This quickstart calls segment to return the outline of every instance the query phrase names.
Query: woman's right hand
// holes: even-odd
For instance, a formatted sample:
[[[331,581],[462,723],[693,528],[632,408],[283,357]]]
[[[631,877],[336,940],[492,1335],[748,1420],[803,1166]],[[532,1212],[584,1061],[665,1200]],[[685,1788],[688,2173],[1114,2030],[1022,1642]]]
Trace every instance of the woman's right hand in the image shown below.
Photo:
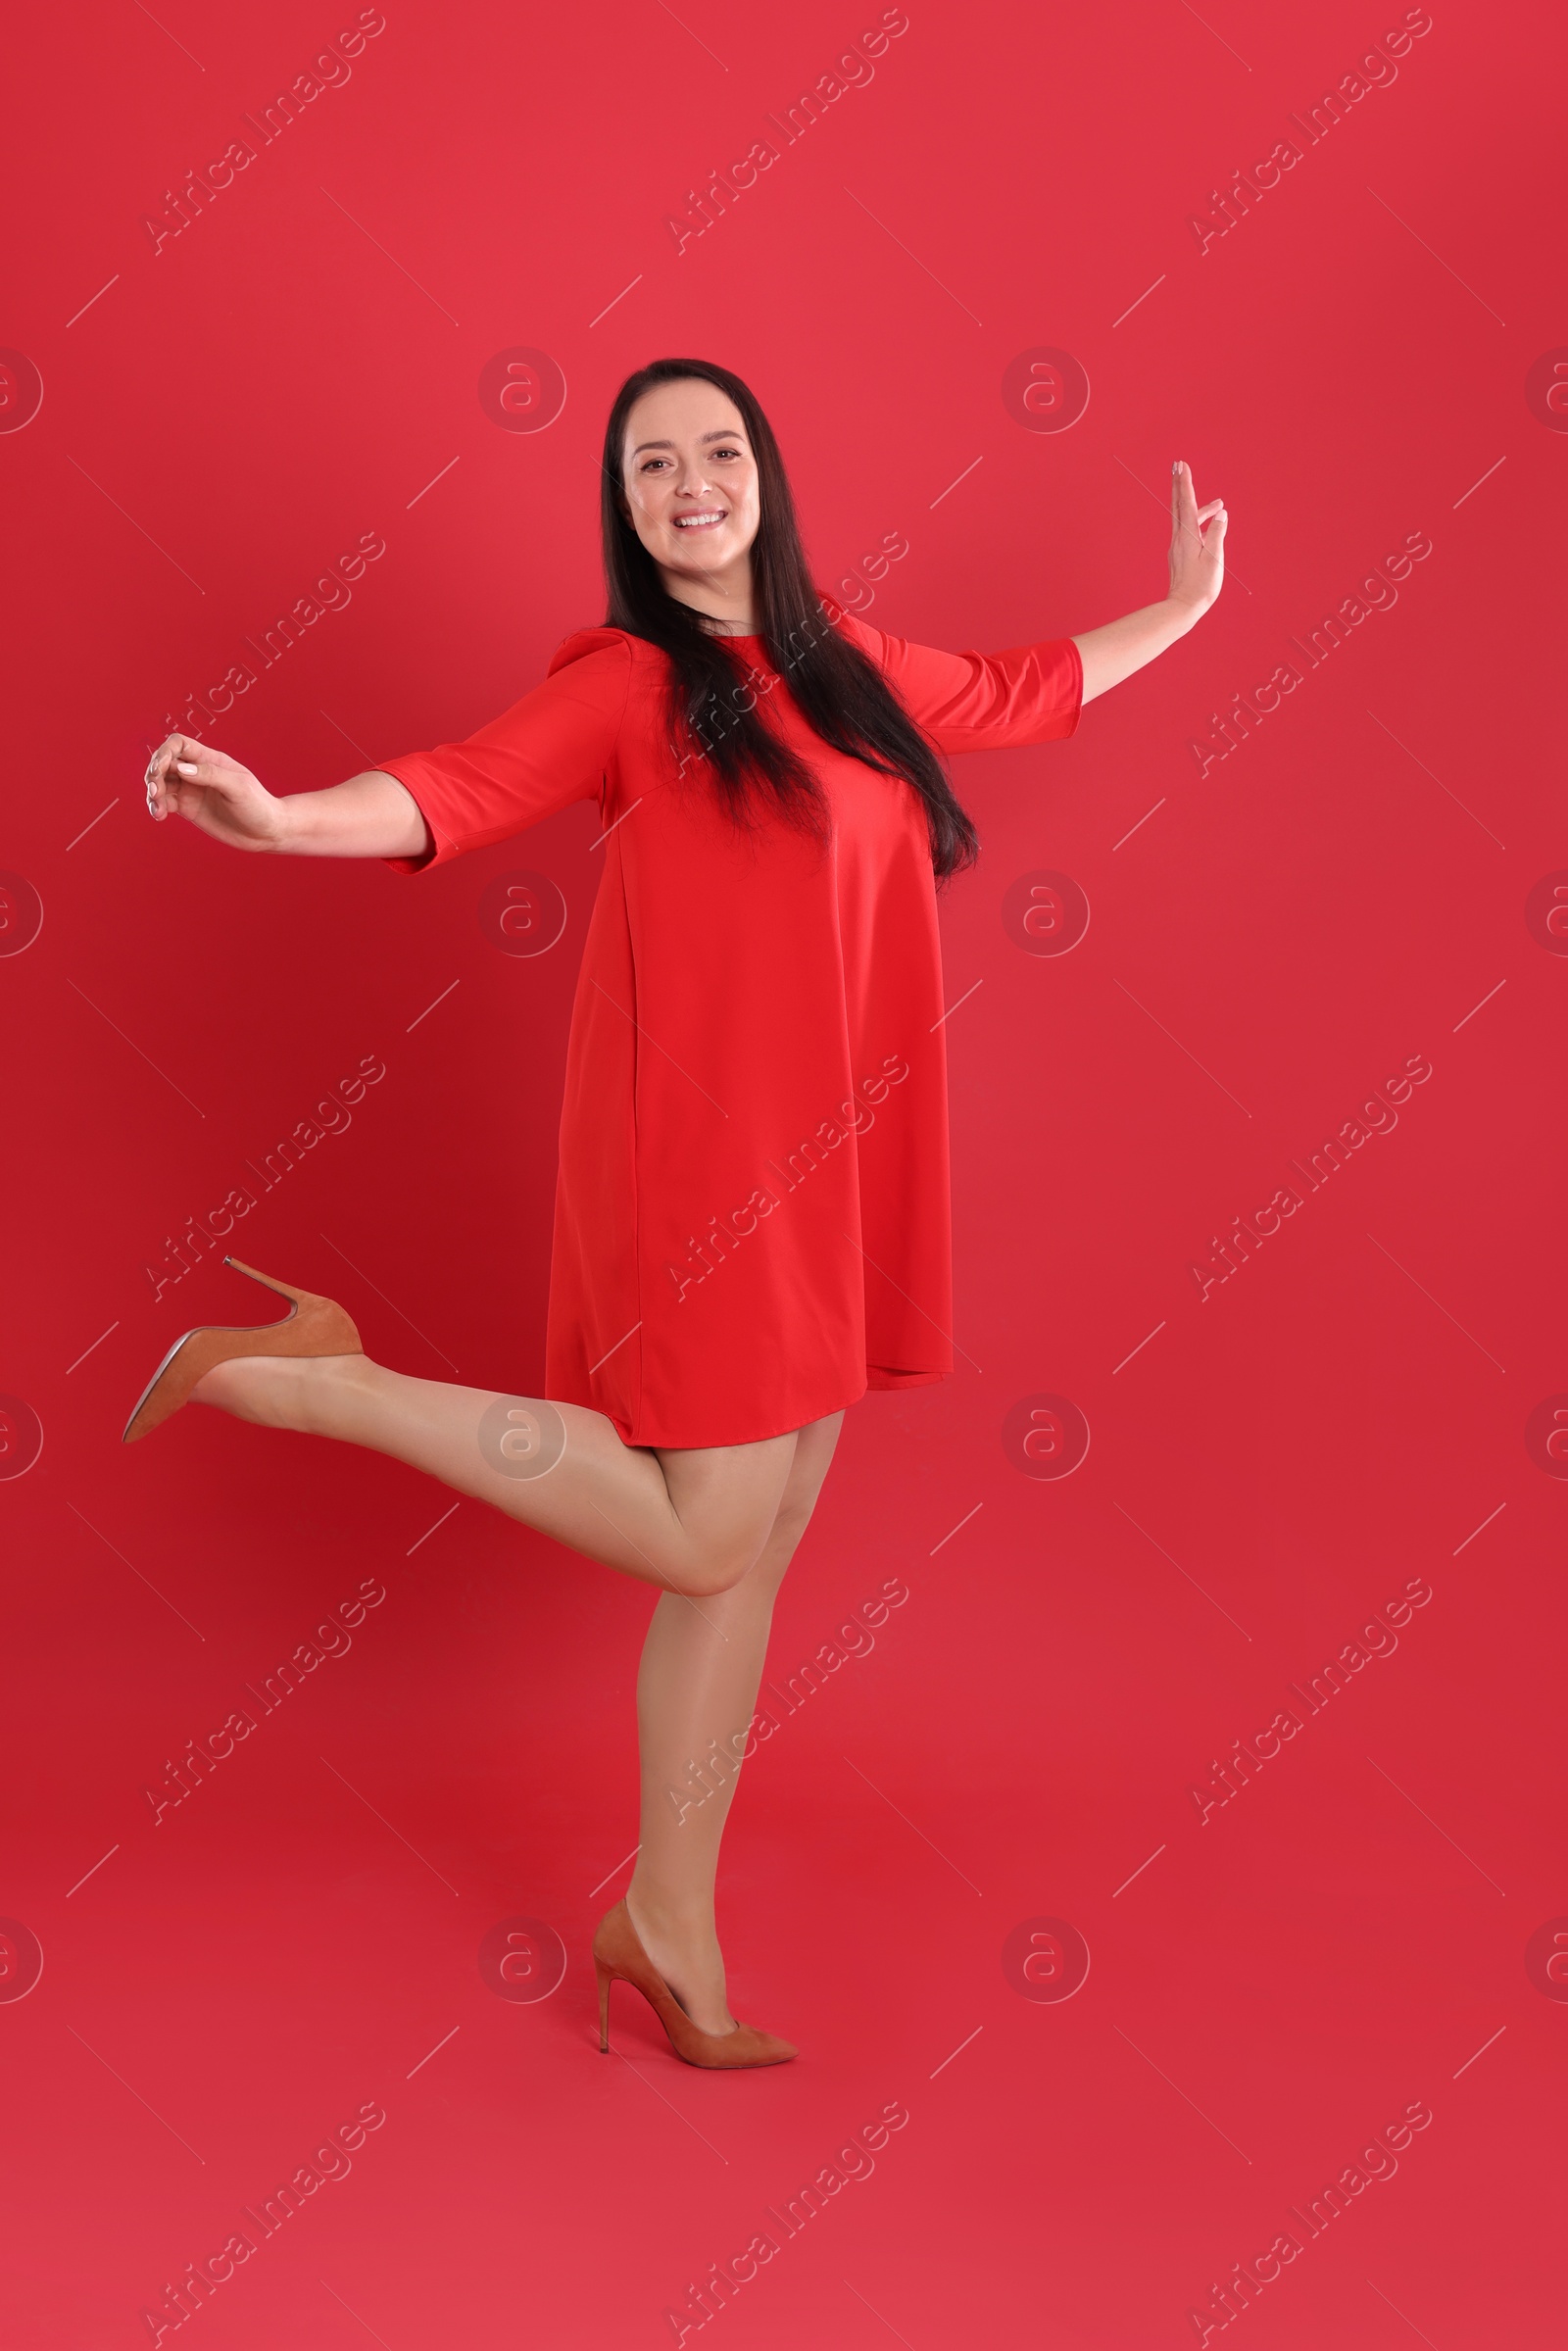
[[[221,843],[245,851],[268,851],[281,848],[286,832],[285,803],[268,792],[248,769],[220,751],[182,734],[172,734],[155,750],[145,774],[148,808],[156,821],[175,812]]]

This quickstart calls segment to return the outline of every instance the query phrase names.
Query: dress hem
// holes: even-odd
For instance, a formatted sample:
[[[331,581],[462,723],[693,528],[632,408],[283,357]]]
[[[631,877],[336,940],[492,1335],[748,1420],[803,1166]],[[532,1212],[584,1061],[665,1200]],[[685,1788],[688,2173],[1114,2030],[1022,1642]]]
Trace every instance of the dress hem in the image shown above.
[[[623,1444],[631,1447],[672,1449],[714,1449],[762,1442],[797,1431],[863,1399],[868,1393],[936,1384],[952,1376],[948,1371],[895,1371],[868,1365],[866,1381],[852,1395],[814,1410],[806,1410],[798,1417],[790,1416],[782,1427],[770,1427],[751,1434],[699,1437],[631,1433],[632,1424],[622,1416],[608,1410],[600,1403],[588,1403],[583,1407],[599,1412],[613,1425]],[[580,1401],[576,1398],[560,1397],[556,1400]]]

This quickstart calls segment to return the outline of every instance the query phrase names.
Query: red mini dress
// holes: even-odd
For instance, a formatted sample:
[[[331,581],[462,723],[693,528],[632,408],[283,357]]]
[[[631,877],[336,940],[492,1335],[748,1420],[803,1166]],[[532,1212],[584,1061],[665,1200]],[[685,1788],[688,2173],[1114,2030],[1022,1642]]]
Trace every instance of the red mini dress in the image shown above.
[[[563,641],[542,683],[466,740],[378,762],[413,794],[428,823],[434,851],[386,863],[413,874],[505,840],[579,799],[599,803],[605,863],[585,942],[566,1056],[546,1344],[546,1396],[603,1412],[629,1445],[695,1447],[750,1443],[796,1430],[877,1390],[930,1384],[952,1372],[950,1200],[943,994],[935,888],[924,806],[906,783],[831,750],[809,728],[757,637],[728,639],[771,724],[810,761],[832,817],[826,846],[781,820],[759,792],[753,830],[737,826],[697,760],[681,773],[664,725],[665,654],[620,629],[587,628]],[[1070,637],[987,655],[937,651],[892,637],[828,605],[831,622],[865,652],[934,747],[945,753],[1033,745],[1074,733],[1082,703],[1082,660]]]

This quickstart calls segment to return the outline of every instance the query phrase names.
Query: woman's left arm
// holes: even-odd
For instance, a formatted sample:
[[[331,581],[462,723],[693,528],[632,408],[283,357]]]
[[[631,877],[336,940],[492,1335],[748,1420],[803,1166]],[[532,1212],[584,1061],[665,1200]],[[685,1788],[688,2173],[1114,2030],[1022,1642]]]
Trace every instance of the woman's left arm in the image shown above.
[[[1223,552],[1227,518],[1223,499],[1214,499],[1199,507],[1187,463],[1177,460],[1172,472],[1172,537],[1169,555],[1170,589],[1165,599],[1073,638],[1083,661],[1083,703],[1122,682],[1188,632],[1218,597],[1223,580]]]

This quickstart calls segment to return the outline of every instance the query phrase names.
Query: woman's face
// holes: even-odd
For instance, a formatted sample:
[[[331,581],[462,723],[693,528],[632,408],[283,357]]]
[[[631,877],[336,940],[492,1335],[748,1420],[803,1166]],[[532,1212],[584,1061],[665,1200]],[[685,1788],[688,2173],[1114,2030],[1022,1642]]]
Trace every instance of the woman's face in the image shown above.
[[[635,402],[627,420],[622,460],[622,489],[637,536],[661,569],[668,592],[701,609],[712,593],[725,603],[750,601],[750,551],[760,520],[759,475],[755,457],[734,404],[715,385],[696,377],[656,386]]]

